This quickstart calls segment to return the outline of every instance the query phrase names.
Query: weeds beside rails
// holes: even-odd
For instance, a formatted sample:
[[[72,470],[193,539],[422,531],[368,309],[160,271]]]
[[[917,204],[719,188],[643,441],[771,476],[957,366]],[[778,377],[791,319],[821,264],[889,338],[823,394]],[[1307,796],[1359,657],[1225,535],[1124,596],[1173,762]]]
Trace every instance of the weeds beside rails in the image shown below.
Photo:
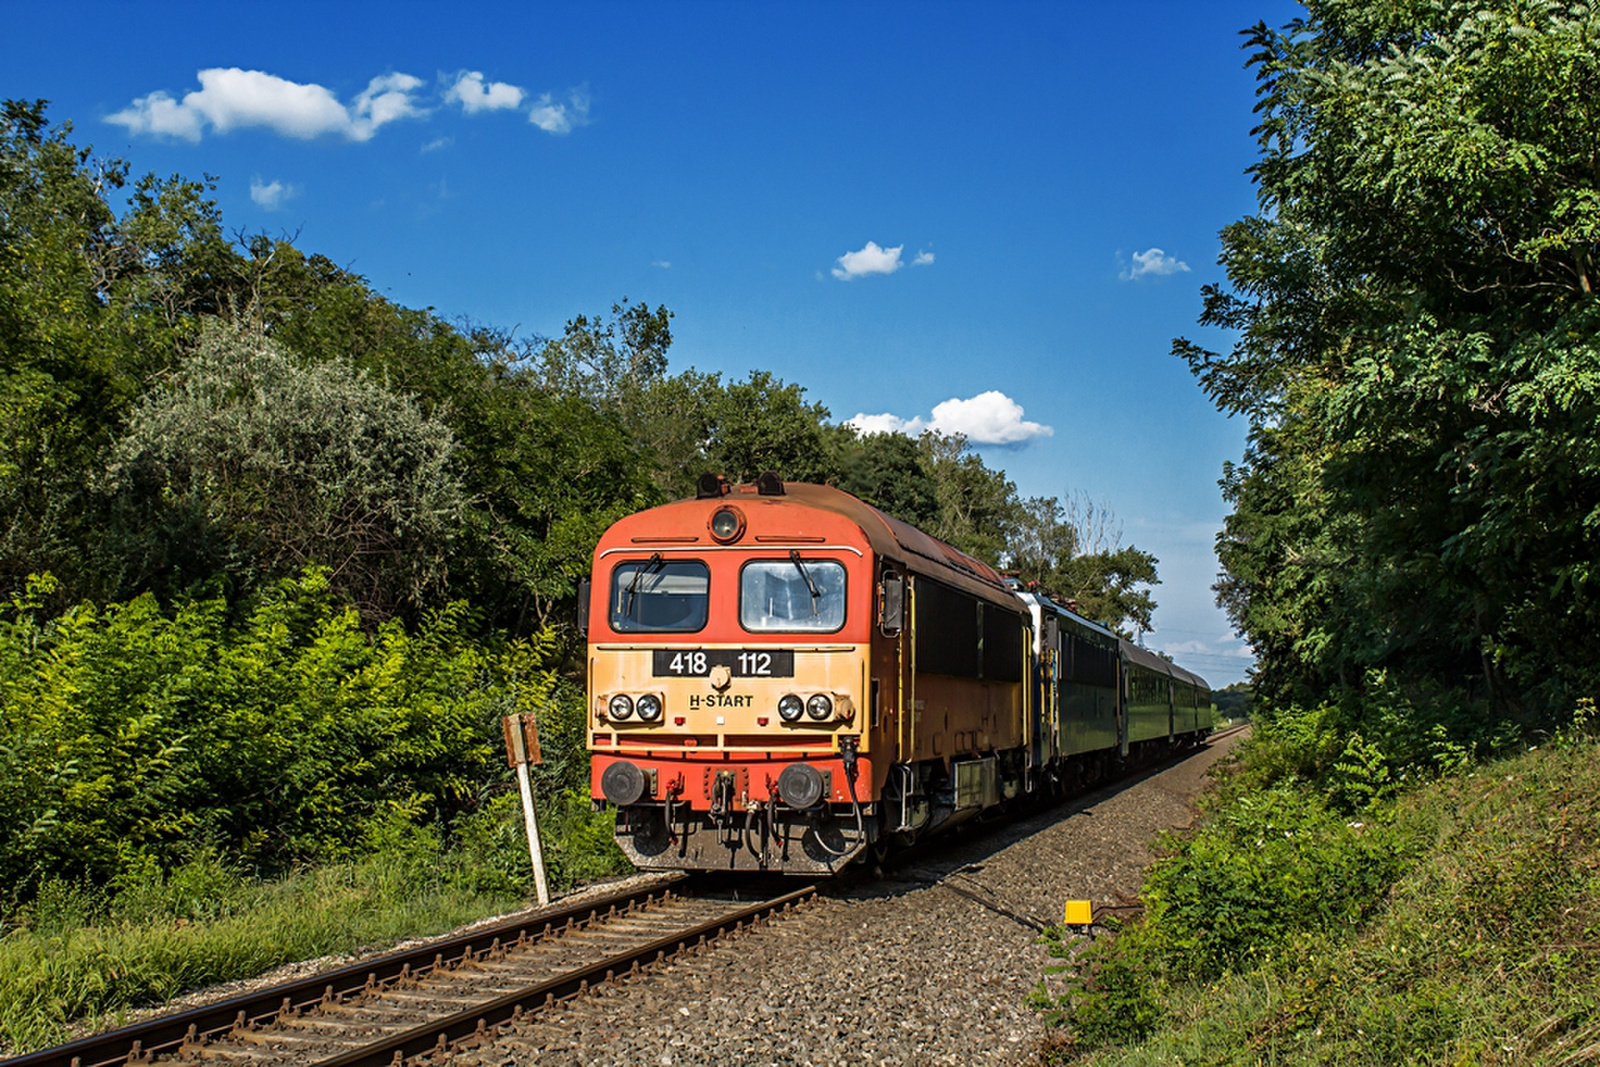
[[[1168,855],[1148,873],[1145,915],[1087,947],[1058,930],[1050,934],[1053,954],[1068,961],[1042,984],[1033,999],[1054,1025],[1045,1058],[1054,1063],[1137,1064],[1259,1063],[1468,1064],[1600,1062],[1600,753],[1590,732],[1594,706],[1588,704],[1572,727],[1529,752],[1462,770],[1399,794],[1375,797],[1358,816],[1339,811],[1324,791],[1294,780],[1222,795],[1207,820],[1188,840],[1168,839]]]
[[[524,907],[528,902],[517,881],[494,870],[519,853],[524,868],[528,862],[517,813],[513,806],[502,813],[505,834],[491,832],[480,818],[478,836],[506,837],[514,848],[492,840],[465,840],[446,852],[428,833],[400,821],[364,855],[264,880],[237,873],[212,850],[200,850],[185,864],[109,890],[60,880],[45,881],[35,899],[5,920],[0,943],[0,1059],[56,1044],[83,1033],[121,1025],[132,1008],[155,1006],[182,993],[219,982],[256,976],[282,964],[380,949],[405,938],[436,935],[475,920]],[[625,868],[617,852],[592,848],[587,859],[569,857],[552,874],[565,886]],[[588,798],[567,798],[546,810],[561,843],[581,848]]]

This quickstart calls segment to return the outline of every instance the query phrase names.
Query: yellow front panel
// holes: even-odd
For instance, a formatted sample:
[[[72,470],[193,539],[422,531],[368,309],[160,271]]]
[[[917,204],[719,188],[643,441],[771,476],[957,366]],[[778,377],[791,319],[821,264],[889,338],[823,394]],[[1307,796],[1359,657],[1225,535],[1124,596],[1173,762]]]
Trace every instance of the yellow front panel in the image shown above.
[[[614,645],[590,646],[590,726],[592,751],[615,751],[618,745],[656,744],[679,747],[692,740],[696,747],[759,749],[834,747],[833,735],[862,733],[862,750],[869,744],[863,719],[869,712],[866,682],[867,645],[792,646],[793,677],[741,677],[712,668],[705,676],[678,677],[655,673],[655,648]],[[644,724],[636,718],[614,720],[607,711],[612,696],[620,693],[634,698],[650,692],[661,696],[664,706],[660,720]],[[778,713],[779,700],[790,693],[807,702],[815,694],[826,694],[834,705],[830,717],[820,722],[803,713],[795,723],[784,723]],[[676,655],[720,649],[758,653],[771,650],[739,645],[708,645]],[[695,664],[681,664],[679,668],[694,672]]]

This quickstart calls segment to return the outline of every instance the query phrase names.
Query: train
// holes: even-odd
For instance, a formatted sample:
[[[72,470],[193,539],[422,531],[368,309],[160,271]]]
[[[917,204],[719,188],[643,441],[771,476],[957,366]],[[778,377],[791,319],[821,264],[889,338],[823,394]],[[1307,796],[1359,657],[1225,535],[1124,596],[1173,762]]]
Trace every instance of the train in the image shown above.
[[[587,741],[594,804],[615,809],[616,843],[637,868],[748,871],[823,876],[1008,806],[1089,786],[1127,766],[1204,740],[1214,723],[1211,693],[1204,680],[984,563],[833,486],[787,483],[769,472],[748,485],[704,475],[694,497],[639,512],[616,522],[601,536],[578,600],[586,644]]]

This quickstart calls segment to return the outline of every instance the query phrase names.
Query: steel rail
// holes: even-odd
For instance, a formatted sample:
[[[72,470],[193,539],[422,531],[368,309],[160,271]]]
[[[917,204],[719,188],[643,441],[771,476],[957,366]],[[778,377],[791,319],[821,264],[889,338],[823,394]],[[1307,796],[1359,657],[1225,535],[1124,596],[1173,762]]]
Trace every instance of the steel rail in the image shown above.
[[[612,980],[619,974],[637,974],[644,966],[657,963],[684,950],[704,944],[728,932],[758,922],[774,913],[786,911],[817,897],[817,887],[813,885],[758,904],[751,905],[536,984],[391,1037],[318,1062],[318,1067],[390,1067],[414,1056],[448,1050],[452,1044],[470,1038],[488,1039],[492,1028],[518,1020],[525,1012],[585,993],[593,985]]]
[[[2,1067],[107,1067],[139,1061],[206,1041],[239,1028],[255,1026],[295,1012],[447,968],[515,944],[525,943],[670,897],[670,886],[684,878],[680,875],[668,881],[554,909],[519,916],[465,933],[170,1015],[166,1015],[1,1062]]]

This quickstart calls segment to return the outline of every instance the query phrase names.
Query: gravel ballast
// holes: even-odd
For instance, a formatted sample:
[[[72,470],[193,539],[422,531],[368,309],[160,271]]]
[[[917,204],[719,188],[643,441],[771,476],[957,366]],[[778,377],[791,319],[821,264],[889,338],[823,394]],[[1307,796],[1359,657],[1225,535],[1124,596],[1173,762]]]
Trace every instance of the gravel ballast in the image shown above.
[[[533,1017],[482,1049],[457,1053],[450,1062],[466,1064],[889,1064],[1013,1064],[1033,1060],[1044,1026],[1025,1001],[1050,962],[1038,928],[1059,919],[1065,899],[1092,899],[1099,909],[1125,906],[1136,896],[1158,832],[1190,825],[1209,769],[1238,738],[1223,737],[1185,759],[1022,820],[974,829],[879,878],[829,889],[824,899],[779,922],[725,939],[698,953]]]

